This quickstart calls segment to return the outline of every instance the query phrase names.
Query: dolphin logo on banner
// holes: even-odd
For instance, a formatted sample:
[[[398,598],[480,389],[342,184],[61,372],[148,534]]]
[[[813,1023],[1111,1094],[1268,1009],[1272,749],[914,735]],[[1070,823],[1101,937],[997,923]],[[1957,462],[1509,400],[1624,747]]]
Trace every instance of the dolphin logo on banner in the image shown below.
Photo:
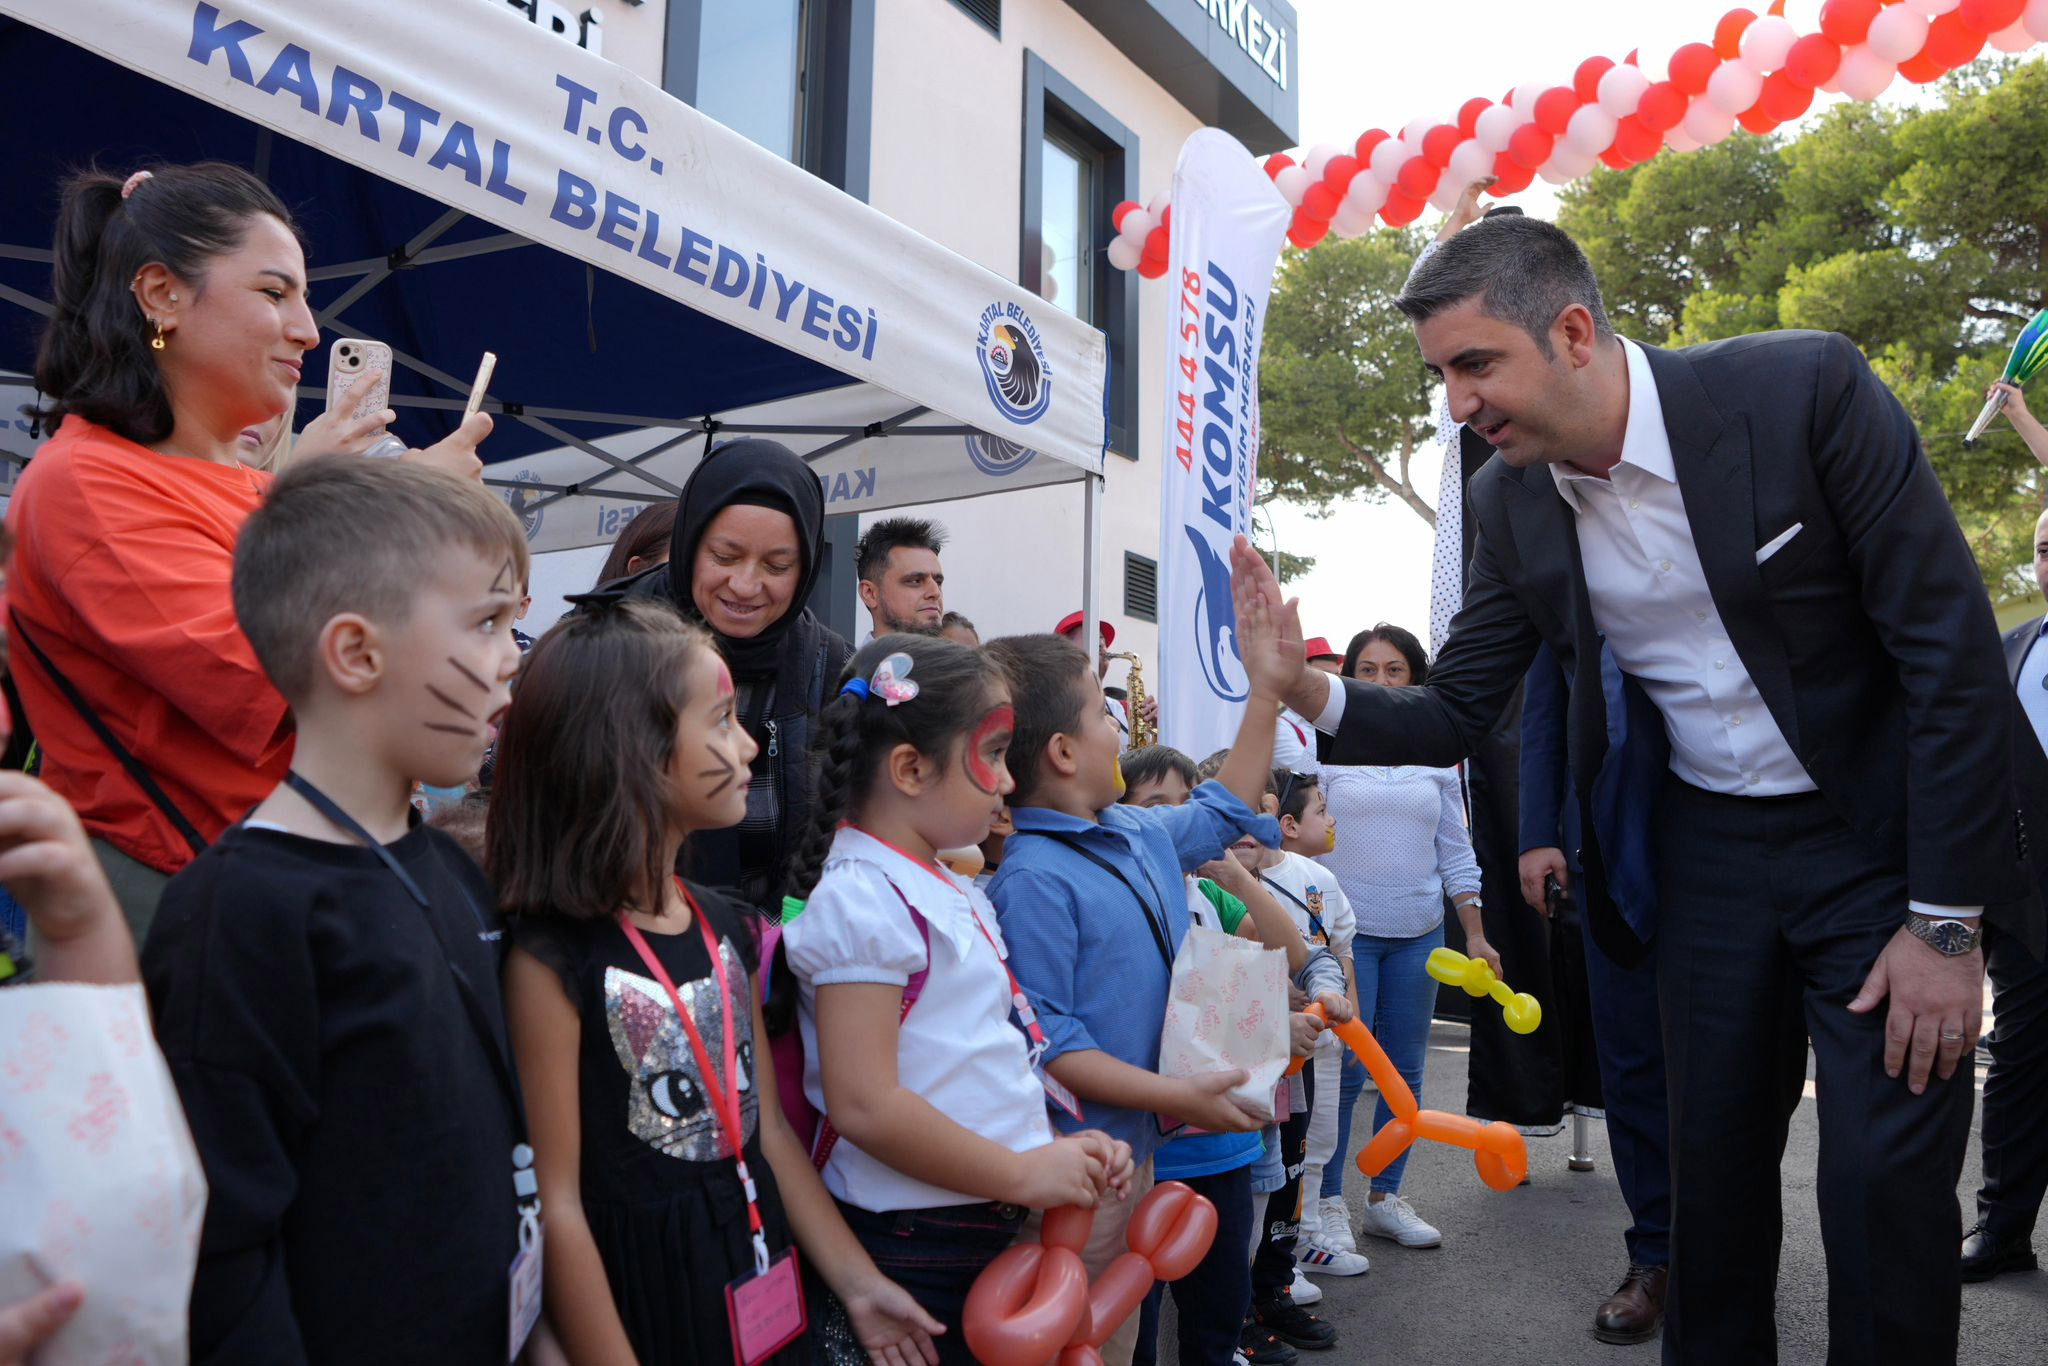
[[[1244,701],[1248,695],[1248,681],[1235,639],[1235,619],[1229,566],[1195,527],[1185,529],[1200,566],[1201,586],[1194,604],[1194,641],[1203,678],[1216,697],[1228,702]]]

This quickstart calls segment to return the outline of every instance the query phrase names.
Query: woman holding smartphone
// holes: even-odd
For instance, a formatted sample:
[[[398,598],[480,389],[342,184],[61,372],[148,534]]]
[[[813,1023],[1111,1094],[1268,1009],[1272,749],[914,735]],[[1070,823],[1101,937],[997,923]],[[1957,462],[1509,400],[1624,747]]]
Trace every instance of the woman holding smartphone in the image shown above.
[[[318,343],[302,247],[288,210],[262,182],[236,166],[205,162],[116,176],[88,170],[65,184],[54,241],[51,314],[39,342],[35,382],[47,401],[37,416],[56,430],[23,472],[6,516],[18,543],[10,590],[16,682],[43,754],[42,777],[77,809],[139,943],[166,880],[280,780],[292,753],[288,713],[236,624],[229,589],[234,537],[267,488],[269,476],[244,465],[243,431],[281,419],[293,406],[304,354]],[[478,415],[444,443],[408,457],[472,476],[489,418]]]

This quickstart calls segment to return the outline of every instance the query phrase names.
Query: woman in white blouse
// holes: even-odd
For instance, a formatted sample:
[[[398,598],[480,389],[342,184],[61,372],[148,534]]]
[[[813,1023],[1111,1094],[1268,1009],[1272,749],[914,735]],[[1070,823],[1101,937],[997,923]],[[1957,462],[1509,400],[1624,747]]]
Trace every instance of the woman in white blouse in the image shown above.
[[[1336,874],[1358,920],[1353,949],[1360,1015],[1419,1098],[1437,984],[1425,972],[1429,952],[1443,943],[1443,899],[1451,896],[1466,934],[1468,953],[1499,967],[1498,955],[1484,939],[1480,913],[1481,876],[1469,840],[1457,771],[1416,766],[1324,766],[1320,776],[1337,833],[1336,848],[1318,859]],[[1418,639],[1408,630],[1382,623],[1353,637],[1343,659],[1344,675],[1383,686],[1418,686],[1428,678],[1428,659]],[[1399,1194],[1406,1153],[1374,1179],[1361,1231],[1411,1247],[1437,1247],[1442,1237]],[[1376,1109],[1375,1132],[1392,1118],[1383,1098]],[[1349,1105],[1341,1113],[1348,1129]]]

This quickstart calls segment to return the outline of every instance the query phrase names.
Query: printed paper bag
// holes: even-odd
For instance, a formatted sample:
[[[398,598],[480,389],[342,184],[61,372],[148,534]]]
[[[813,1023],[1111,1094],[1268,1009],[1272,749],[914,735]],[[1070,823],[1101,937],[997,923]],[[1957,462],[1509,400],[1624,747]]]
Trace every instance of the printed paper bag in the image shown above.
[[[152,1036],[142,987],[48,982],[0,990],[0,1211],[0,1306],[16,1303],[59,1281],[76,1281],[86,1290],[83,1305],[70,1323],[32,1357],[38,1366],[177,1365],[187,1361],[187,1309],[206,1195],[203,1175],[169,1072]]]
[[[1271,1123],[1273,1091],[1289,1060],[1290,1050],[1285,953],[1214,930],[1191,925],[1176,957],[1162,1034],[1159,1071],[1164,1076],[1181,1077],[1224,1070],[1246,1069],[1250,1078],[1228,1094],[1242,1109]]]

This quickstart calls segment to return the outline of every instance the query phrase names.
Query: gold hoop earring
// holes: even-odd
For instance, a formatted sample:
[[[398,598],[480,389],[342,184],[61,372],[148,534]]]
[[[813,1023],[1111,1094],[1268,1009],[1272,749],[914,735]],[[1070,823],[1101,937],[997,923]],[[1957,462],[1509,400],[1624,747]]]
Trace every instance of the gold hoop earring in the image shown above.
[[[166,346],[166,335],[160,321],[152,316],[149,320],[152,331],[150,345],[153,350],[162,351]]]

